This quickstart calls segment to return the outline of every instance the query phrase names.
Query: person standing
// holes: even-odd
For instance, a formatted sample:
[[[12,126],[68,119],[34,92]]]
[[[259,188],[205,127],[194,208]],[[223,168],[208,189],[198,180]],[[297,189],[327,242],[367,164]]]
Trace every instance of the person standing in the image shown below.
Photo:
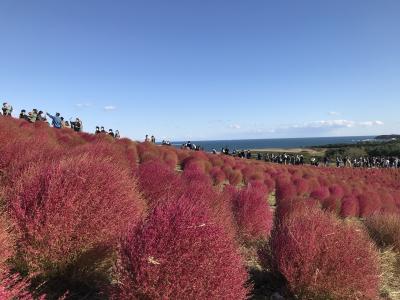
[[[22,109],[19,115],[19,119],[22,119],[27,120],[28,118],[28,116],[26,114],[26,110],[24,109]]]
[[[43,111],[39,111],[37,115],[37,116],[36,120],[39,121],[45,122],[47,121],[45,116],[43,116]]]
[[[31,111],[28,115],[28,121],[32,123],[35,123],[37,118],[37,109],[33,109],[32,112]]]
[[[13,107],[9,104],[6,102],[4,102],[3,105],[2,109],[4,117],[5,116],[11,116],[13,109]]]
[[[54,128],[61,129],[61,120],[60,113],[57,112],[55,116],[51,115],[48,113],[45,114],[48,115],[52,120],[52,125]]]
[[[81,132],[82,130],[82,121],[78,118],[76,118],[75,122],[71,122],[70,125],[71,123],[71,128],[73,128],[75,132]]]

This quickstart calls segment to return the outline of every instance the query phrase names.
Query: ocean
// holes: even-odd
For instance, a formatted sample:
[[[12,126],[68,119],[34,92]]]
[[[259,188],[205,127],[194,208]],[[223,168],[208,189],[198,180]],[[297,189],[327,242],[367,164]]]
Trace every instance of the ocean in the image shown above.
[[[273,148],[298,148],[314,146],[321,146],[329,144],[349,144],[372,139],[376,136],[346,136],[344,137],[324,137],[302,138],[291,138],[269,139],[260,139],[226,140],[193,141],[190,141],[194,144],[204,148],[204,150],[209,152],[213,149],[220,151],[223,147],[227,147],[231,151],[235,149],[238,150],[254,149]],[[179,147],[188,141],[177,141],[172,143],[172,146]]]

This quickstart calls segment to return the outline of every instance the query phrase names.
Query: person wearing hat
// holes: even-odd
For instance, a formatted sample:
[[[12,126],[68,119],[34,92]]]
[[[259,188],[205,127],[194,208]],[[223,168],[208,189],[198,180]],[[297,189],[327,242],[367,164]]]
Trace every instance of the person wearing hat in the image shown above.
[[[116,130],[115,133],[115,138],[118,139],[120,138],[120,135],[119,130]]]
[[[76,118],[75,125],[75,131],[80,132],[84,131],[83,130],[83,125],[82,121],[78,118]]]
[[[31,113],[30,111],[28,114],[28,121],[32,123],[35,123],[37,118],[37,110],[35,109],[33,109]]]
[[[112,129],[109,129],[109,133],[108,134],[113,137],[115,137],[114,133]]]
[[[2,109],[4,117],[5,116],[11,116],[11,115],[13,108],[11,105],[6,102],[4,102],[3,105]]]
[[[82,130],[82,123],[79,118],[76,118],[75,122],[71,122],[71,128],[75,129],[73,130],[77,132],[83,131]]]
[[[95,134],[100,134],[100,130],[99,126],[96,126]]]
[[[27,120],[28,116],[26,114],[26,110],[24,109],[22,109],[19,115],[19,119],[22,119]]]
[[[38,121],[43,121],[43,122],[47,121],[45,116],[43,116],[43,111],[39,111],[37,115],[36,121],[37,120]]]

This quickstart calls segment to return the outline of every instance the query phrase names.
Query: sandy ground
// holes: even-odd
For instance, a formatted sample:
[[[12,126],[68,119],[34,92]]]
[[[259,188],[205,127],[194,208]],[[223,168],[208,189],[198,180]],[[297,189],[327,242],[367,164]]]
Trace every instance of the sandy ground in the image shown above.
[[[278,153],[276,152],[283,153],[308,153],[313,155],[322,154],[327,150],[322,148],[321,149],[303,148],[264,148],[262,149],[251,149],[251,152],[265,152]]]

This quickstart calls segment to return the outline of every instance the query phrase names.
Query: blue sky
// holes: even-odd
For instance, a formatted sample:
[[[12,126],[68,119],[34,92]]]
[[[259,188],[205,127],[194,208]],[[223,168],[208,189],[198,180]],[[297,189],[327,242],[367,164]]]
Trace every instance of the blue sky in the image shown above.
[[[294,137],[387,134],[400,132],[400,1],[338,0],[331,1],[205,0],[144,0],[140,1],[64,0],[34,1],[0,0],[0,101],[7,101],[13,104],[15,113],[24,108],[29,109],[36,108],[51,112],[59,111],[67,118],[79,116],[84,122],[85,131],[91,131],[97,125],[120,130],[122,135],[141,140],[147,132],[161,139],[179,140]]]

